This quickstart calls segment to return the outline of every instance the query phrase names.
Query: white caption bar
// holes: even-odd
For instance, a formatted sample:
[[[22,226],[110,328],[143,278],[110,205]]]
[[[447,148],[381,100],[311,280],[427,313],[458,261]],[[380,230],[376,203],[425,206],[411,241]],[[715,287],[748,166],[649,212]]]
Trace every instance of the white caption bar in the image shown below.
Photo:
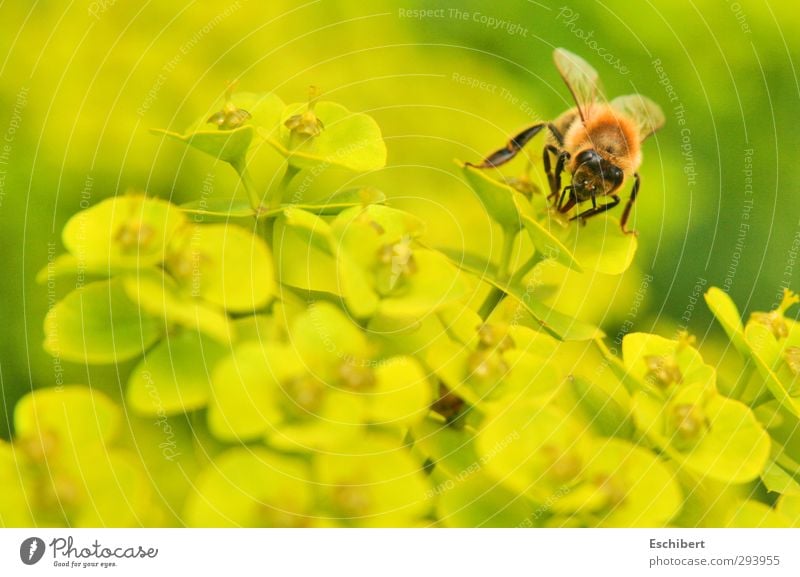
[[[156,530],[112,529],[0,529],[0,575],[107,575],[111,576],[178,575],[177,571],[201,571],[205,575],[224,571],[226,575],[313,575],[359,577],[382,577],[420,575],[490,576],[495,575],[555,575],[586,570],[592,575],[648,575],[769,576],[800,575],[800,530],[772,529],[738,530],[706,529],[651,530],[647,529],[593,530],[570,529],[378,530],[278,530],[160,529]]]

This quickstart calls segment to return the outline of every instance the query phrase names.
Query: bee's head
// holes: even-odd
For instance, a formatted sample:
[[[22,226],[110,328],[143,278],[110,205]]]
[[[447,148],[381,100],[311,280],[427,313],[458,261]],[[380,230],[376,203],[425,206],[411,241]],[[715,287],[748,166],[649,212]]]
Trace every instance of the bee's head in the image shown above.
[[[604,158],[594,149],[588,149],[579,153],[575,158],[572,179],[572,185],[579,200],[589,199],[593,196],[603,196],[611,193],[621,185],[624,179],[624,174],[622,170]]]

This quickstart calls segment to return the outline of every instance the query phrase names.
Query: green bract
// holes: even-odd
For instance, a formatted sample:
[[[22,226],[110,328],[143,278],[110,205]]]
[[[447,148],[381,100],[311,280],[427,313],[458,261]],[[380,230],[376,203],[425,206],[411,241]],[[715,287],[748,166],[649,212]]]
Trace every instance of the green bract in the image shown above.
[[[308,105],[304,103],[298,103],[287,106],[281,116],[281,126],[277,134],[262,129],[259,133],[282,154],[286,156],[290,164],[297,168],[312,168],[319,165],[336,166],[359,172],[374,170],[384,167],[386,160],[386,149],[379,126],[372,118],[364,114],[350,112],[342,105],[327,101],[321,101],[315,104],[313,111],[321,124],[319,133],[315,135],[303,134],[289,128],[285,125],[294,116],[301,115]]]
[[[463,169],[465,177],[484,205],[491,217],[508,233],[517,231],[524,226],[536,251],[545,259],[553,259],[563,265],[579,272],[586,270],[609,274],[620,274],[629,268],[636,251],[637,243],[635,235],[626,235],[620,232],[618,221],[606,216],[595,218],[585,226],[574,223],[567,225],[560,216],[555,216],[543,197],[535,197],[530,200],[509,185],[490,178],[485,172],[466,165]]]
[[[65,226],[62,237],[64,245],[77,262],[85,271],[108,275],[119,269],[144,267],[162,262],[165,255],[165,249],[174,234],[187,220],[178,208],[163,200],[150,198],[140,195],[126,195],[105,200],[75,215]]]
[[[685,339],[671,340],[656,335],[641,333],[633,333],[625,336],[622,345],[624,363],[630,374],[648,384],[652,388],[668,394],[684,385],[699,384],[711,391],[715,391],[715,370],[704,362],[699,353]]]
[[[195,122],[183,134],[165,130],[153,130],[153,132],[183,142],[192,147],[233,165],[238,169],[245,166],[247,153],[251,146],[257,130],[262,134],[268,136],[276,132],[284,105],[280,98],[273,94],[233,93],[218,111],[210,111]],[[227,122],[222,118],[218,115],[226,117]]]
[[[770,439],[748,407],[741,403],[710,392],[701,385],[687,385],[673,395],[670,400],[662,404],[643,393],[635,394],[633,400],[633,415],[638,428],[661,449],[677,462],[697,473],[725,482],[739,483],[753,480],[764,470],[770,449]]]
[[[366,424],[401,427],[422,418],[431,400],[431,387],[425,374],[413,358],[397,356],[384,359],[375,358],[364,334],[335,307],[323,303],[315,305],[295,319],[290,328],[287,343],[272,345],[250,342],[238,346],[230,357],[217,365],[213,378],[213,398],[208,421],[213,433],[222,439],[265,437],[268,444],[281,448],[306,451],[315,448],[341,448],[364,431]]]
[[[470,185],[476,193],[489,214],[504,230],[511,231],[519,230],[522,226],[521,216],[517,207],[517,198],[522,196],[512,188],[489,177],[486,172],[470,166],[463,166],[463,173]]]
[[[313,497],[308,465],[301,460],[273,454],[262,448],[232,449],[220,455],[200,473],[192,492],[187,499],[185,510],[186,525],[194,527],[297,527],[308,526],[313,522],[312,511]]]
[[[210,395],[210,379],[209,370],[224,353],[224,349],[212,340],[203,337],[196,332],[184,331],[165,338],[159,345],[147,352],[142,360],[133,371],[127,386],[127,398],[128,406],[138,413],[146,415],[176,414],[188,412],[206,406]]]
[[[34,392],[21,399],[14,412],[19,479],[32,492],[25,497],[36,524],[90,527],[99,525],[125,527],[136,525],[149,525],[160,522],[159,512],[153,507],[151,487],[141,463],[132,454],[116,445],[123,425],[120,408],[104,395],[81,386],[65,386],[61,390],[49,389]],[[7,507],[0,503],[5,524]],[[8,488],[13,496],[14,483]]]
[[[187,227],[173,240],[166,268],[178,282],[184,291],[233,312],[243,312],[264,307],[273,296],[275,289],[272,259],[268,248],[264,241],[244,229],[234,225],[210,224]]]
[[[324,517],[330,522],[337,525],[364,527],[383,527],[412,526],[420,523],[430,508],[429,493],[430,485],[418,461],[400,444],[385,437],[369,437],[349,445],[347,453],[321,453],[314,458],[314,473],[320,485],[320,498]]]
[[[164,334],[164,325],[158,318],[148,315],[137,303],[130,299],[120,279],[106,281],[99,281],[74,290],[48,312],[44,322],[45,348],[52,355],[75,362],[98,363],[117,363],[139,356],[143,350],[156,342]]]

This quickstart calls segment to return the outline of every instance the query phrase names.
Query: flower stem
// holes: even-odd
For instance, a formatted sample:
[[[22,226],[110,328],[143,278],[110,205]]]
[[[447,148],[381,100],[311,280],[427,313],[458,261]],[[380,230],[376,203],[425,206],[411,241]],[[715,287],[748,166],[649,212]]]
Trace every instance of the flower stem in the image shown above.
[[[503,234],[503,242],[500,262],[498,267],[497,276],[497,281],[504,282],[508,279],[509,273],[509,267],[518,230],[504,229]],[[502,300],[505,295],[505,291],[498,287],[493,286],[479,309],[479,314],[483,320],[487,319]]]
[[[279,208],[282,203],[284,193],[288,188],[291,181],[299,171],[299,169],[291,164],[287,164],[286,170],[278,186],[271,191],[268,204],[268,210],[274,210]]]
[[[745,366],[737,379],[731,392],[731,396],[733,399],[741,401],[754,370],[753,361],[748,358],[745,362]]]
[[[533,255],[526,261],[520,267],[512,276],[509,281],[509,285],[515,285],[520,283],[528,272],[529,272],[538,264],[546,259],[545,255],[539,251],[535,251]]]
[[[247,194],[251,207],[258,216],[261,208],[261,197],[258,193],[249,171],[244,163],[231,164],[236,171]]]

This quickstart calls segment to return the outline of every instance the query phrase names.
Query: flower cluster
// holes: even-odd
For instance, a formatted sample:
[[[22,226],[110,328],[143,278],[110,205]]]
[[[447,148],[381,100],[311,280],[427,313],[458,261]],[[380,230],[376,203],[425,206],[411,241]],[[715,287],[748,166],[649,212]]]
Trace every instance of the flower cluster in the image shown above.
[[[45,349],[62,360],[116,366],[123,388],[94,385],[36,390],[16,406],[14,441],[0,445],[0,477],[6,490],[0,501],[0,522],[5,525],[345,526],[789,526],[800,519],[800,384],[800,329],[784,312],[797,299],[789,293],[775,312],[753,314],[746,326],[725,294],[712,288],[705,298],[741,357],[741,382],[725,384],[686,333],[672,339],[636,332],[623,337],[621,358],[610,352],[599,327],[549,305],[531,286],[551,267],[589,283],[594,276],[619,276],[631,266],[638,243],[605,214],[587,224],[562,222],[530,182],[500,180],[469,166],[461,172],[505,238],[499,263],[428,246],[422,220],[389,204],[385,195],[369,187],[332,191],[327,197],[302,203],[300,184],[330,171],[370,172],[385,166],[386,148],[375,120],[312,94],[309,103],[284,105],[275,94],[230,93],[186,132],[157,132],[228,163],[240,176],[248,201],[194,202],[181,206],[137,192],[106,200],[75,215],[62,231],[66,254],[45,272],[92,278],[59,300],[44,319]],[[285,156],[285,174],[259,189],[250,172],[254,150],[264,143]],[[555,275],[549,293],[562,290]]]

